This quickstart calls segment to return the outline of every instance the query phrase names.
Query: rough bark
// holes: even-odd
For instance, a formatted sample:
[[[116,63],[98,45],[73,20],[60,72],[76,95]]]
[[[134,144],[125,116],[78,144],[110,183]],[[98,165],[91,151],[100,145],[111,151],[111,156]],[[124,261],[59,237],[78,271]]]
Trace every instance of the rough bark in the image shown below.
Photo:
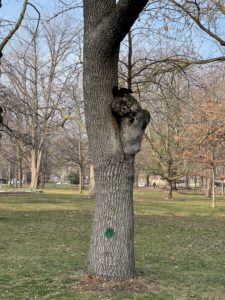
[[[118,76],[118,61],[119,45],[142,9],[147,2],[142,0],[135,1],[121,0],[116,4],[116,0],[84,0],[84,99],[87,130],[91,152],[91,157],[94,167],[96,187],[96,203],[90,248],[88,258],[87,273],[109,279],[123,280],[134,276],[133,223],[133,191],[134,169],[134,157],[139,149],[144,130],[149,120],[149,113],[143,110],[134,98],[130,96],[114,99],[112,93],[113,86],[117,86]]]
[[[110,159],[103,168],[101,167],[95,169],[96,187],[97,192],[96,199],[96,204],[92,235],[91,244],[88,259],[88,273],[95,275],[104,277],[106,279],[125,279],[134,276],[134,270],[135,264],[134,260],[133,237],[133,198],[132,194],[133,188],[133,171],[134,157],[130,156],[125,159]]]

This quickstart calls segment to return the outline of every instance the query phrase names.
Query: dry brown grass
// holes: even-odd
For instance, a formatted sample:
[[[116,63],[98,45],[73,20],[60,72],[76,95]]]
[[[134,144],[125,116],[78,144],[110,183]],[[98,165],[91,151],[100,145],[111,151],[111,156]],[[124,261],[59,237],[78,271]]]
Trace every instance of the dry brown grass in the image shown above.
[[[147,280],[140,277],[135,277],[135,278],[124,281],[117,281],[111,280],[107,281],[102,279],[102,278],[97,277],[88,275],[81,275],[78,277],[74,278],[77,282],[72,287],[72,289],[80,292],[89,291],[95,292],[99,292],[112,291],[110,292],[119,291],[127,291],[135,293],[146,293],[151,292],[152,288],[156,289],[156,283],[152,281],[147,281]]]

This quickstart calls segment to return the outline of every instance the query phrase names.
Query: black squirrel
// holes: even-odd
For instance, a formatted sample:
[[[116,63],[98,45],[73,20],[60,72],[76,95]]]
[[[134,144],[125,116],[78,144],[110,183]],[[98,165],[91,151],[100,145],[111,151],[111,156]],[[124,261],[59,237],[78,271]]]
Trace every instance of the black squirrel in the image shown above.
[[[134,92],[130,89],[124,88],[120,88],[119,90],[118,86],[114,86],[112,90],[112,93],[115,99],[117,97],[122,97],[126,95],[128,95]]]

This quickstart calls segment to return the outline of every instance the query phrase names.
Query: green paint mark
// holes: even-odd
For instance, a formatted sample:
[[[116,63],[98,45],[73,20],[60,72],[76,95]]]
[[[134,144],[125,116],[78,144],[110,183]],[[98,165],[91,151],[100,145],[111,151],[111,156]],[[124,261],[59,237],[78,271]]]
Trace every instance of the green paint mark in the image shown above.
[[[107,228],[104,233],[105,237],[109,239],[114,238],[112,237],[116,234],[115,233],[114,229],[110,228]]]

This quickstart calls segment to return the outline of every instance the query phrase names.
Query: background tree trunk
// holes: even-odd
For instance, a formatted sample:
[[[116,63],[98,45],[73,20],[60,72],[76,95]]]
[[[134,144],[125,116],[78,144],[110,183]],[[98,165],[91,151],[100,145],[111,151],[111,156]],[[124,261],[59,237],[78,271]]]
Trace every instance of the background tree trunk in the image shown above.
[[[185,179],[185,188],[187,188],[188,190],[189,186],[189,177],[190,176],[186,175],[184,181]]]
[[[215,194],[215,167],[213,167],[212,170],[212,198],[211,196],[212,202],[212,208],[215,208],[216,207]]]
[[[209,199],[210,198],[212,197],[212,179],[210,178],[207,179],[207,184],[206,195]]]
[[[224,180],[222,180],[221,194],[221,196],[224,196]]]
[[[173,182],[171,180],[167,180],[166,193],[167,191],[166,198],[168,200],[172,200],[173,196],[172,192],[173,190]]]
[[[34,149],[33,148],[31,155],[31,183],[30,187],[32,190],[36,190],[38,188],[39,180],[40,171],[42,155],[42,151],[41,151]]]
[[[18,172],[19,170],[19,176],[18,174],[19,180],[19,185],[22,189],[23,183],[23,167],[22,160],[20,157],[19,162],[19,168]]]
[[[79,168],[79,193],[82,194],[83,192],[83,179],[84,175],[83,168],[81,165]]]
[[[10,163],[9,174],[9,184],[11,188],[13,185],[13,175],[14,177],[13,165],[14,164]]]
[[[92,163],[90,163],[90,167],[89,182],[89,198],[92,199],[95,197],[96,193],[95,179],[94,174],[94,167]]]

